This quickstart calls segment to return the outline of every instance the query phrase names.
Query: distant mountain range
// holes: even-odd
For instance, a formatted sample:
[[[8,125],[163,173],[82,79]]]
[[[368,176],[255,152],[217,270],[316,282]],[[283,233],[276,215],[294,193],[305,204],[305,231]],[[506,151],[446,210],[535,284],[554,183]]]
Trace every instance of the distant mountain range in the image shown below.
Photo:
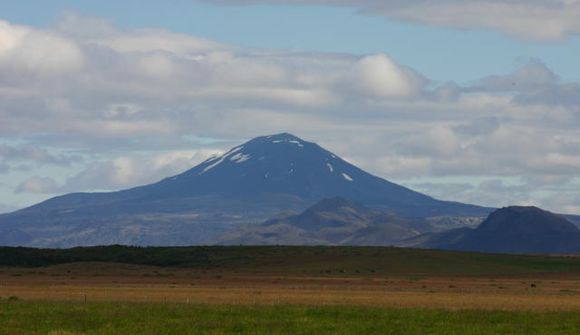
[[[438,233],[431,233],[412,238],[401,244],[408,246],[417,246],[425,248],[501,253],[536,254],[569,254],[580,253],[580,230],[574,224],[564,217],[535,207],[527,207],[513,206],[500,209],[495,211],[475,229],[465,228],[454,229]]]
[[[137,245],[270,244],[292,245],[389,245],[470,251],[512,253],[580,253],[580,233],[578,228],[564,217],[532,207],[508,207],[497,210],[473,205],[438,200],[367,173],[314,143],[308,142],[290,134],[284,133],[256,138],[233,148],[221,156],[212,157],[187,171],[156,183],[117,192],[101,193],[75,193],[53,198],[28,208],[0,216],[0,245],[48,247],[63,247],[116,244]]]
[[[366,246],[396,246],[481,252],[527,254],[567,254],[580,253],[580,229],[564,217],[533,207],[521,207],[515,206],[499,209],[493,212],[476,228],[464,227],[446,230],[429,220],[416,218],[404,218],[395,214],[372,210],[358,203],[338,197],[323,200],[299,214],[291,214],[268,220],[259,225],[242,226],[225,234],[217,241],[221,244],[246,245],[337,245]]]
[[[153,184],[116,192],[102,193],[75,193],[53,198],[39,204],[12,213],[0,215],[0,245],[18,245],[48,247],[66,247],[84,245],[124,244],[135,245],[194,245],[215,243],[219,237],[244,225],[258,224],[282,212],[303,210],[324,198],[343,197],[371,208],[409,219],[424,218],[467,220],[486,216],[492,209],[477,206],[438,200],[367,173],[314,143],[308,142],[290,134],[282,134],[259,137],[233,148],[221,156],[213,157],[185,172]]]

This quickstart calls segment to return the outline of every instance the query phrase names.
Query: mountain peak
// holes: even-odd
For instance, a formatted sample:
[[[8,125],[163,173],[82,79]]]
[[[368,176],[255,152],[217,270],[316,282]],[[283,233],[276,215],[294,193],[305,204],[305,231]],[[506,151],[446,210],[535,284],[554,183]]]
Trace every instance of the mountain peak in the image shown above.
[[[282,133],[275,134],[264,136],[267,138],[273,140],[292,140],[303,141],[302,139],[290,133],[284,132]]]
[[[273,144],[282,143],[290,143],[298,145],[304,145],[305,143],[309,143],[294,135],[289,133],[283,132],[285,133],[281,133],[263,136],[257,137],[245,143],[244,145],[261,143],[262,144],[273,143]]]

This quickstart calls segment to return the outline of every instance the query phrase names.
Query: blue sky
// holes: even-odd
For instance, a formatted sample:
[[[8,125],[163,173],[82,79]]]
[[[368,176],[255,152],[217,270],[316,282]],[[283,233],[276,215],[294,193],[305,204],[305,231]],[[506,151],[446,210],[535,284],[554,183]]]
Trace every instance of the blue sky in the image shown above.
[[[580,133],[580,68],[577,61],[580,54],[580,2],[559,0],[512,0],[499,3],[491,0],[441,0],[436,7],[426,0],[313,0],[204,0],[51,1],[7,0],[0,3],[0,212],[17,209],[59,194],[76,191],[113,190],[151,182],[179,172],[228,147],[258,135],[287,131],[321,144],[375,174],[441,198],[488,205],[533,204],[557,211],[580,213]]]

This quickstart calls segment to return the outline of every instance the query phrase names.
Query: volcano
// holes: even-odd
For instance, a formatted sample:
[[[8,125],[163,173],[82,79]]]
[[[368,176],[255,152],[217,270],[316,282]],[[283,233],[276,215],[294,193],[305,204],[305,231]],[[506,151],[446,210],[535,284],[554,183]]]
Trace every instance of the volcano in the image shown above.
[[[283,211],[301,211],[325,198],[340,197],[352,200],[376,210],[390,212],[405,218],[416,218],[442,216],[483,216],[489,214],[490,209],[472,205],[438,200],[368,173],[314,143],[305,141],[291,134],[281,134],[258,137],[233,148],[220,156],[213,157],[182,173],[152,184],[115,192],[99,193],[74,193],[53,198],[28,208],[0,216],[0,244],[46,247],[65,247],[85,245],[123,244],[138,245],[194,245],[214,243],[216,237],[242,224],[257,224]]]

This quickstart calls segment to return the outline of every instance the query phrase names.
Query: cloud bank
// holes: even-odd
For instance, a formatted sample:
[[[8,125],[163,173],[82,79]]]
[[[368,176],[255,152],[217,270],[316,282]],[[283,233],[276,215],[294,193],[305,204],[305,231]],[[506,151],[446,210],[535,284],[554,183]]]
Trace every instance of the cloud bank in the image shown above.
[[[117,189],[154,181],[182,171],[211,154],[254,136],[285,131],[313,140],[382,177],[423,187],[432,194],[459,201],[472,201],[486,205],[521,202],[545,205],[551,209],[580,212],[580,205],[561,195],[578,197],[577,171],[580,166],[579,108],[580,84],[563,81],[540,60],[533,60],[510,73],[490,75],[467,84],[433,82],[414,69],[395,62],[387,54],[356,55],[243,48],[159,29],[120,29],[103,20],[68,14],[55,28],[39,29],[0,21],[0,138],[10,144],[0,145],[0,181],[22,196],[28,193],[48,194],[99,189]],[[492,188],[507,195],[503,200],[486,196]],[[58,174],[46,173],[45,166],[60,168]],[[458,185],[470,185],[465,192],[452,191]],[[506,185],[519,187],[517,192],[506,192]],[[482,178],[491,182],[465,182]],[[415,182],[421,178],[430,178],[429,182]],[[426,5],[421,0],[409,5]],[[27,179],[20,176],[28,168]],[[442,183],[448,187],[428,187]],[[436,189],[449,190],[444,195]]]

